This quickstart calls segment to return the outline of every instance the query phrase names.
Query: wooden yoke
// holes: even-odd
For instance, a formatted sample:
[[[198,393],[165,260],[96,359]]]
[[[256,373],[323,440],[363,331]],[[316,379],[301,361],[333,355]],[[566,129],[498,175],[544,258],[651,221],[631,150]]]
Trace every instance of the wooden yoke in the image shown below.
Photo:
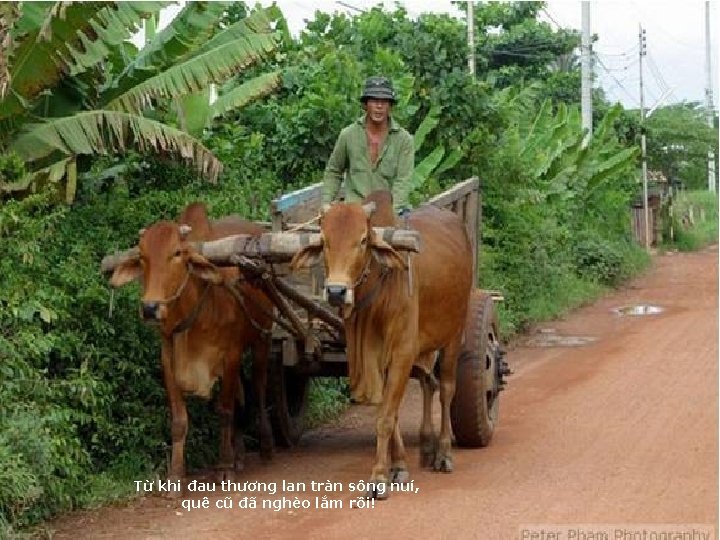
[[[278,233],[265,233],[258,237],[247,235],[236,235],[209,242],[191,242],[190,245],[200,254],[217,266],[234,266],[233,258],[239,256],[262,259],[269,263],[278,263],[289,262],[300,249],[309,245],[319,245],[322,241],[320,233]],[[416,231],[401,229],[376,227],[374,229],[377,235],[397,250],[401,251],[420,252],[420,234]],[[101,263],[101,270],[103,274],[110,274],[120,264],[139,255],[139,248],[136,247],[104,257]]]

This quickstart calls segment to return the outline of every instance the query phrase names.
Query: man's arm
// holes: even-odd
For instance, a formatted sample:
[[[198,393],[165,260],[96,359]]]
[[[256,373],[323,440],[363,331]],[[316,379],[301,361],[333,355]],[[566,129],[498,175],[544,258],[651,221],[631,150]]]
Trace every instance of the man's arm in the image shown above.
[[[404,209],[409,209],[410,205],[408,200],[411,187],[411,182],[414,169],[414,143],[413,136],[406,132],[400,148],[397,175],[392,188],[394,210],[397,213]]]
[[[338,194],[343,175],[347,165],[348,156],[347,155],[346,133],[344,129],[339,136],[325,168],[323,180],[322,201],[323,204],[328,204],[332,202]]]

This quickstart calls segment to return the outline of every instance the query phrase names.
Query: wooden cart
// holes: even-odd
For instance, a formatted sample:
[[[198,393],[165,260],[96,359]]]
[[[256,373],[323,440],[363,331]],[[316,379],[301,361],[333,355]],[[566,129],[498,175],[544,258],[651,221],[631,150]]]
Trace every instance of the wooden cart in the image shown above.
[[[321,184],[316,184],[274,199],[271,204],[271,222],[264,224],[268,232],[259,239],[242,235],[196,245],[196,250],[217,265],[238,265],[246,277],[262,287],[275,304],[276,322],[273,327],[268,390],[275,440],[280,446],[292,446],[298,442],[303,432],[309,379],[318,376],[347,376],[342,319],[322,298],[323,268],[316,268],[297,274],[289,272],[288,263],[299,247],[318,240],[320,228],[315,220],[321,206]],[[494,304],[496,295],[476,288],[470,298],[463,346],[458,360],[456,393],[451,408],[452,427],[458,445],[472,447],[485,446],[490,442],[498,417],[499,393],[504,387],[503,377],[509,373],[499,338],[499,326]],[[464,220],[473,248],[474,276],[477,272],[480,220],[479,179],[471,177],[425,203],[451,210]],[[411,246],[419,241],[418,232],[396,229],[389,237],[394,245]],[[105,257],[102,264],[103,271],[109,272],[128,252]]]

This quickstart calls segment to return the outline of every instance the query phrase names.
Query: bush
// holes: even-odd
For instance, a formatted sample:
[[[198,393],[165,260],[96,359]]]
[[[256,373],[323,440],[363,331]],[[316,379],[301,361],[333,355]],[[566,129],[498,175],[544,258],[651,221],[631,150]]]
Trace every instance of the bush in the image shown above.
[[[673,200],[673,214],[672,223],[674,238],[669,244],[682,251],[692,251],[700,249],[710,244],[718,242],[718,199],[716,194],[704,190],[700,191],[681,192]]]
[[[319,425],[331,418],[336,417],[344,411],[350,404],[350,395],[349,386],[347,378],[324,377],[326,378],[314,378],[310,380],[309,399],[306,417],[308,427],[314,427]]]
[[[168,437],[166,396],[161,381],[158,340],[155,332],[143,325],[137,315],[138,287],[130,285],[116,292],[112,298],[106,279],[98,273],[100,259],[109,252],[135,244],[138,230],[157,219],[173,219],[189,201],[203,199],[214,216],[239,211],[255,219],[267,218],[267,204],[252,204],[253,197],[268,199],[273,185],[261,179],[227,180],[222,186],[201,185],[185,169],[150,163],[106,185],[100,193],[84,192],[83,199],[71,209],[51,205],[51,194],[5,203],[0,209],[0,240],[5,251],[0,263],[0,470],[10,479],[0,483],[0,521],[17,525],[27,524],[88,499],[86,488],[109,474],[122,474],[125,480],[164,468]],[[190,399],[191,428],[187,443],[188,466],[197,467],[216,460],[217,415],[205,401]]]

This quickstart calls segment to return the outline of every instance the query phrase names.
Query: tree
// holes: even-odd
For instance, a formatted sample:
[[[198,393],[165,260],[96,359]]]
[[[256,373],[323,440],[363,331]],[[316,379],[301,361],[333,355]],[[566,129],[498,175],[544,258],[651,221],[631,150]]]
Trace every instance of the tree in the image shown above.
[[[0,150],[16,154],[26,163],[28,173],[18,182],[0,184],[0,192],[22,192],[62,180],[67,201],[73,200],[77,185],[77,156],[120,153],[133,149],[194,164],[202,176],[214,182],[223,168],[217,157],[187,131],[198,133],[208,120],[273,90],[279,83],[279,73],[268,73],[243,82],[234,77],[265,58],[277,47],[277,35],[271,30],[268,10],[259,9],[235,23],[224,27],[220,23],[231,2],[189,2],[172,22],[139,51],[127,41],[142,20],[156,15],[168,2],[25,2],[2,18],[12,39],[0,39],[7,65],[0,65]],[[197,117],[190,117],[187,100],[205,92],[211,84],[218,84],[231,81],[215,104]],[[178,128],[169,123],[167,112],[173,110],[179,115]]]
[[[707,125],[703,107],[698,103],[689,103],[685,102],[660,108],[646,119],[647,139],[647,151],[648,167],[662,171],[669,180],[678,179],[687,189],[704,189],[707,185],[707,160],[708,152],[718,148],[718,130]]]

